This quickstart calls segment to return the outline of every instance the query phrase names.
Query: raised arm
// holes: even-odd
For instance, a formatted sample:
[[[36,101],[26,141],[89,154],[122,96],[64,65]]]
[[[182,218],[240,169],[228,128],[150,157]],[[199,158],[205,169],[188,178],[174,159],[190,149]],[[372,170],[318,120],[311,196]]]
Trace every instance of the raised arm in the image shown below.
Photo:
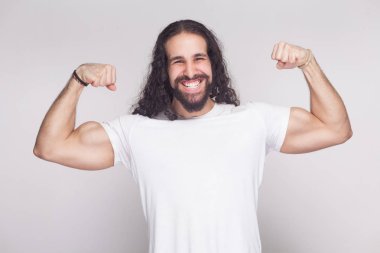
[[[88,170],[104,169],[113,166],[114,161],[113,150],[109,139],[103,127],[97,122],[87,122],[75,128],[76,107],[81,93],[84,87],[79,81],[72,76],[62,91],[51,106],[46,115],[41,125],[33,151],[36,156],[42,159],[74,168]],[[90,84],[95,87],[104,86],[111,90],[116,90],[115,82],[116,78],[115,69],[113,66],[105,64],[83,64],[76,69],[77,76],[85,82]]]
[[[289,69],[297,67],[301,68],[310,90],[310,112],[304,109],[297,107],[292,107],[286,136],[284,142],[280,151],[284,153],[304,153],[314,151],[335,145],[345,143],[352,135],[352,131],[348,115],[342,99],[324,74],[311,51],[288,43],[280,42],[274,46],[272,54],[272,59],[277,61],[277,69]]]

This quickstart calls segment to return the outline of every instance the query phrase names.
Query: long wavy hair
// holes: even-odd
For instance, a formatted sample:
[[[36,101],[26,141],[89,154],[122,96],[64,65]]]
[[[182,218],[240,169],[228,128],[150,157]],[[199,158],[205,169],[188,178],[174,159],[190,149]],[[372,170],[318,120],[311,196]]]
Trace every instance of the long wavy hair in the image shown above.
[[[140,94],[138,102],[134,105],[132,114],[138,114],[153,118],[163,111],[170,120],[177,120],[177,116],[170,109],[173,97],[173,91],[169,80],[168,71],[168,61],[165,49],[165,43],[172,37],[183,32],[193,33],[202,36],[205,40],[207,44],[207,50],[208,56],[211,62],[212,72],[212,89],[209,96],[217,103],[232,104],[236,106],[241,104],[234,90],[231,86],[231,80],[228,74],[227,68],[219,44],[218,40],[214,34],[201,23],[191,20],[181,20],[169,24],[159,35],[153,50],[152,61],[150,65],[145,85]]]

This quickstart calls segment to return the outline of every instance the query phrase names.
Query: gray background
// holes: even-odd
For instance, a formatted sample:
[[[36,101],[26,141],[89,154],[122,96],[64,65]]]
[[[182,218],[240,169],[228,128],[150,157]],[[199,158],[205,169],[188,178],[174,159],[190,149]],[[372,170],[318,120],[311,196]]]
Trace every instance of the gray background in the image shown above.
[[[346,144],[308,154],[292,155],[273,153],[268,157],[259,202],[259,221],[264,253],[319,253],[380,252],[380,203],[379,112],[380,4],[376,0],[348,1],[241,1],[222,2],[214,0],[204,1],[82,1],[2,1],[0,11],[1,152],[0,187],[0,253],[48,253],[147,252],[147,236],[137,187],[126,169],[120,166],[100,171],[80,171],[38,159],[31,154],[35,138],[44,115],[76,67],[83,62],[111,63],[117,67],[118,91],[114,93],[103,88],[89,88],[84,91],[78,107],[77,124],[90,120],[109,120],[128,111],[130,105],[134,102],[143,82],[157,35],[167,24],[178,19],[191,18],[202,22],[214,31],[222,42],[226,59],[234,82],[242,102],[253,100],[288,106],[309,107],[309,95],[306,83],[300,70],[277,70],[270,56],[274,44],[280,40],[312,49],[319,63],[344,100],[351,119],[354,135]]]

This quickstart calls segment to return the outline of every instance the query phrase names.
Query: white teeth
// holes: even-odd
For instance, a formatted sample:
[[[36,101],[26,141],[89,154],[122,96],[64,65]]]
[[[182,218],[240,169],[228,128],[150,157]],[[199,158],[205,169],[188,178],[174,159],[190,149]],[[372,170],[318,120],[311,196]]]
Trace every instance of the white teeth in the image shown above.
[[[197,88],[199,86],[200,82],[199,80],[194,82],[184,83],[184,85],[188,88]]]

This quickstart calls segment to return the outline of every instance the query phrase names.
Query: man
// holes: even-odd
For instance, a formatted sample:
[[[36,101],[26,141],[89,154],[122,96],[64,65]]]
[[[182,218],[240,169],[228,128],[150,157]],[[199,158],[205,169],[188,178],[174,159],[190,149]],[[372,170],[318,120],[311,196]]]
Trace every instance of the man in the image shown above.
[[[213,33],[200,23],[188,19],[171,23],[159,35],[154,49],[150,72],[144,89],[132,115],[124,115],[110,122],[86,122],[75,129],[76,106],[84,86],[88,83],[95,87],[104,86],[111,90],[116,90],[115,67],[105,64],[84,64],[78,67],[64,89],[50,108],[41,126],[34,150],[35,155],[43,159],[78,169],[92,170],[108,168],[119,162],[123,163],[131,172],[140,190],[143,211],[148,224],[150,242],[149,253],[180,253],[185,252],[206,253],[246,253],[261,252],[261,247],[256,213],[258,192],[262,177],[265,156],[272,150],[287,153],[305,153],[343,143],[352,136],[349,119],[343,102],[320,68],[310,50],[282,42],[275,45],[272,54],[272,59],[277,61],[277,69],[300,68],[303,72],[310,89],[311,99],[311,112],[295,107],[290,108],[252,102],[240,105],[230,81],[218,43]]]

